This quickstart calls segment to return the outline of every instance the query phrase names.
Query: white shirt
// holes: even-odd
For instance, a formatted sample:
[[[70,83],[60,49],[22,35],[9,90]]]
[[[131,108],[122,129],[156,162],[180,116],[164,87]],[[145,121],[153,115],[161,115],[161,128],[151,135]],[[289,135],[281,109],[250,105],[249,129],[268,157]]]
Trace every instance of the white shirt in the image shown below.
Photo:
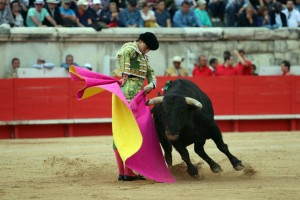
[[[282,23],[280,15],[280,13],[276,14],[278,13],[275,13],[275,21],[277,26],[278,24],[278,28],[282,27]]]
[[[298,27],[300,23],[300,12],[298,10],[294,9],[290,12],[286,9],[282,11],[286,16],[287,18],[287,23],[288,27]]]

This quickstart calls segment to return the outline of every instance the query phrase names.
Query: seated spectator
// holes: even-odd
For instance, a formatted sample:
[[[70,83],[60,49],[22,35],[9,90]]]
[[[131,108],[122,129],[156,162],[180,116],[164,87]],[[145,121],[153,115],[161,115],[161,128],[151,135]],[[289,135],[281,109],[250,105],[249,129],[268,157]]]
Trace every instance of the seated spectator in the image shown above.
[[[73,55],[69,54],[68,54],[65,59],[65,63],[62,63],[61,66],[62,67],[66,69],[67,70],[69,70],[69,67],[73,65],[75,66],[79,66],[75,61],[74,63],[74,59]]]
[[[88,9],[88,4],[87,0],[78,0],[77,3],[78,10],[75,12],[78,19],[79,20],[78,25],[80,27],[91,27],[94,22],[96,22],[96,21],[92,14]]]
[[[281,71],[284,73],[281,75],[286,76],[293,75],[290,71],[291,66],[289,61],[285,60],[283,60],[281,64]]]
[[[209,67],[213,73],[215,72],[216,68],[218,65],[218,60],[215,58],[211,58],[209,62]]]
[[[212,71],[207,65],[207,57],[203,55],[200,55],[198,58],[198,63],[199,64],[195,65],[193,72],[193,76],[195,77],[196,76],[213,76],[213,72]]]
[[[237,56],[239,61],[237,65],[236,66],[237,75],[251,75],[251,71],[252,63],[248,60],[247,60],[245,56],[246,54],[244,50],[242,49],[238,49],[240,50],[234,50],[234,54]]]
[[[141,14],[141,16],[144,22],[144,27],[157,27],[156,19],[154,11],[151,8],[150,10],[150,6],[149,3],[145,2],[143,3],[142,3],[140,12]]]
[[[43,9],[44,1],[42,0],[35,0],[34,5],[35,3],[35,7],[28,10],[27,16],[26,23],[28,27],[40,27],[47,26],[42,24],[45,18],[54,26],[57,27],[57,25],[54,19],[49,15],[48,11],[44,8]]]
[[[120,22],[119,13],[117,9],[116,3],[115,2],[111,2],[109,5],[109,10],[105,11],[102,16],[102,20],[106,23],[108,27],[117,27]]]
[[[300,27],[300,12],[294,8],[294,5],[293,0],[287,0],[286,9],[282,11],[286,16],[287,18],[287,23],[288,27]]]
[[[10,5],[11,5],[11,9],[14,20],[14,26],[17,27],[24,27],[24,19],[20,11],[21,10],[19,2],[16,0],[14,1],[12,1]]]
[[[251,69],[251,75],[254,76],[258,76],[258,74],[256,72],[257,68],[255,64],[252,64]]]
[[[238,18],[243,12],[250,4],[249,0],[229,0],[227,4],[226,5],[225,11],[227,18],[227,26],[230,27],[236,27],[237,25]]]
[[[59,7],[58,8],[59,1],[57,0],[48,0],[45,2],[47,2],[45,7],[48,12],[50,15],[55,21],[57,25],[62,25],[62,19]],[[53,26],[51,22],[46,18],[43,22],[43,24],[50,27]]]
[[[176,11],[176,12],[173,18],[173,26],[176,27],[199,27],[201,26],[200,22],[196,16],[192,9],[190,9],[190,5],[189,2],[185,1],[183,1],[181,5],[181,9]]]
[[[258,18],[258,27],[264,27],[271,28],[270,18],[268,10],[266,7],[262,7],[258,9],[257,20]]]
[[[124,27],[144,27],[144,23],[140,13],[138,9],[137,8],[137,1],[135,0],[129,0],[127,6],[120,14],[120,22],[119,26]]]
[[[255,12],[255,11],[252,6],[248,6],[245,10],[245,11],[240,14],[238,18],[238,22],[237,26],[240,27],[258,27],[258,21],[257,16]]]
[[[273,10],[270,13],[270,22],[271,28],[276,28],[287,27],[287,19],[286,15],[282,12],[282,4],[280,2],[276,2],[275,1],[274,6]]]
[[[167,12],[165,8],[165,4],[164,0],[159,0],[156,7],[155,15],[156,19],[156,24],[157,22],[158,26],[163,27],[171,27],[171,20],[170,15],[168,11]]]
[[[82,67],[91,71],[92,71],[92,67],[91,64],[87,63],[85,63]]]
[[[91,10],[90,11],[97,22],[102,22],[102,15],[105,10],[102,7],[101,1],[99,0],[93,0],[92,4],[90,8],[87,10]]]
[[[237,75],[237,71],[235,67],[233,67],[234,60],[233,57],[229,51],[225,51],[224,54],[224,63],[220,65],[218,65],[215,72],[215,76],[233,76]]]
[[[196,0],[174,0],[176,1],[174,1],[177,8],[178,9],[180,9],[182,5],[183,1],[186,1],[191,7],[191,9],[194,9],[197,5]]]
[[[0,0],[0,25],[3,24],[7,24],[11,26],[14,26],[14,20],[10,7],[6,5],[6,0]]]
[[[11,66],[8,71],[5,75],[5,78],[18,78],[17,68],[18,70],[20,67],[20,59],[18,58],[13,58],[11,62]]]
[[[198,19],[199,20],[202,27],[212,27],[212,25],[208,12],[206,10],[206,1],[204,0],[199,0],[198,2],[198,6],[194,11],[195,14]]]
[[[116,5],[118,13],[119,12],[120,12],[124,9],[125,9],[127,5],[126,4],[126,0],[110,0],[110,3],[114,2]]]
[[[296,0],[295,3],[295,9],[299,11],[300,13],[300,0]]]
[[[208,7],[212,17],[212,21],[214,22],[218,21],[222,21],[223,23],[224,19],[225,10],[226,2],[225,4],[224,0],[211,0],[213,1],[209,1]]]
[[[71,3],[70,0],[62,0],[62,5],[61,3],[60,11],[62,18],[62,26],[67,27],[77,27],[79,22],[74,10],[70,8]]]
[[[164,75],[167,76],[188,76],[188,73],[186,68],[181,66],[181,64],[184,59],[179,56],[174,56],[172,60],[173,62],[173,66],[172,66],[168,68],[167,69]]]

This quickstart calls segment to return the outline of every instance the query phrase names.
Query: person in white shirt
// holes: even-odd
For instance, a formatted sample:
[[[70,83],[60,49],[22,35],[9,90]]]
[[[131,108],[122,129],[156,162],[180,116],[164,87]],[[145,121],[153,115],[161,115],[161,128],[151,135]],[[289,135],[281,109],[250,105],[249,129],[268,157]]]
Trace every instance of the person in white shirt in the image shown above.
[[[282,11],[286,16],[287,18],[287,23],[288,27],[300,27],[300,12],[294,8],[294,4],[292,0],[287,0],[286,7],[288,8]]]

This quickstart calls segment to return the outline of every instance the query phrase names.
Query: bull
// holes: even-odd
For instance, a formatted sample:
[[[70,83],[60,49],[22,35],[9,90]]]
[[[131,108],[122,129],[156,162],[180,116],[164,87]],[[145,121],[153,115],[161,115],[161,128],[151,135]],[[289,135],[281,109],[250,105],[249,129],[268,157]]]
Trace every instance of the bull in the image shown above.
[[[191,81],[183,79],[178,79],[169,83],[167,91],[165,90],[164,95],[156,97],[147,101],[146,105],[154,105],[153,109],[152,109],[154,122],[159,139],[164,152],[165,160],[168,166],[172,166],[172,146],[176,149],[187,166],[187,171],[190,176],[198,176],[198,170],[196,166],[192,164],[186,147],[194,143],[194,150],[202,159],[208,163],[212,172],[217,173],[222,171],[222,167],[205,153],[204,146],[207,139],[212,139],[216,145],[218,149],[226,155],[231,163],[234,169],[238,171],[244,168],[242,161],[237,158],[229,152],[228,145],[224,143],[221,132],[214,119],[214,112],[211,100],[200,88]]]

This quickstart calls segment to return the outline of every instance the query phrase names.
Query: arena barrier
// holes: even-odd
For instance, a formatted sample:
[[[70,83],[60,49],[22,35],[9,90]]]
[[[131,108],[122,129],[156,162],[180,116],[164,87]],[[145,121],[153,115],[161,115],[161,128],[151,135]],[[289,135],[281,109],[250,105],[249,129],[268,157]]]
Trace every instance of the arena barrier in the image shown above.
[[[111,122],[111,93],[105,92],[88,99],[79,101],[75,97],[77,91],[83,86],[84,82],[73,82],[68,78],[20,78],[18,79],[0,79],[0,139],[19,138],[39,138],[106,135],[112,135]],[[291,131],[300,130],[300,76],[292,76],[288,77],[276,76],[265,76],[261,77],[249,76],[242,77],[213,77],[189,78],[211,97],[215,112],[215,118],[221,129],[224,132],[269,131]],[[164,77],[158,77],[158,86],[149,96],[149,98],[155,97],[167,81],[176,78]]]

